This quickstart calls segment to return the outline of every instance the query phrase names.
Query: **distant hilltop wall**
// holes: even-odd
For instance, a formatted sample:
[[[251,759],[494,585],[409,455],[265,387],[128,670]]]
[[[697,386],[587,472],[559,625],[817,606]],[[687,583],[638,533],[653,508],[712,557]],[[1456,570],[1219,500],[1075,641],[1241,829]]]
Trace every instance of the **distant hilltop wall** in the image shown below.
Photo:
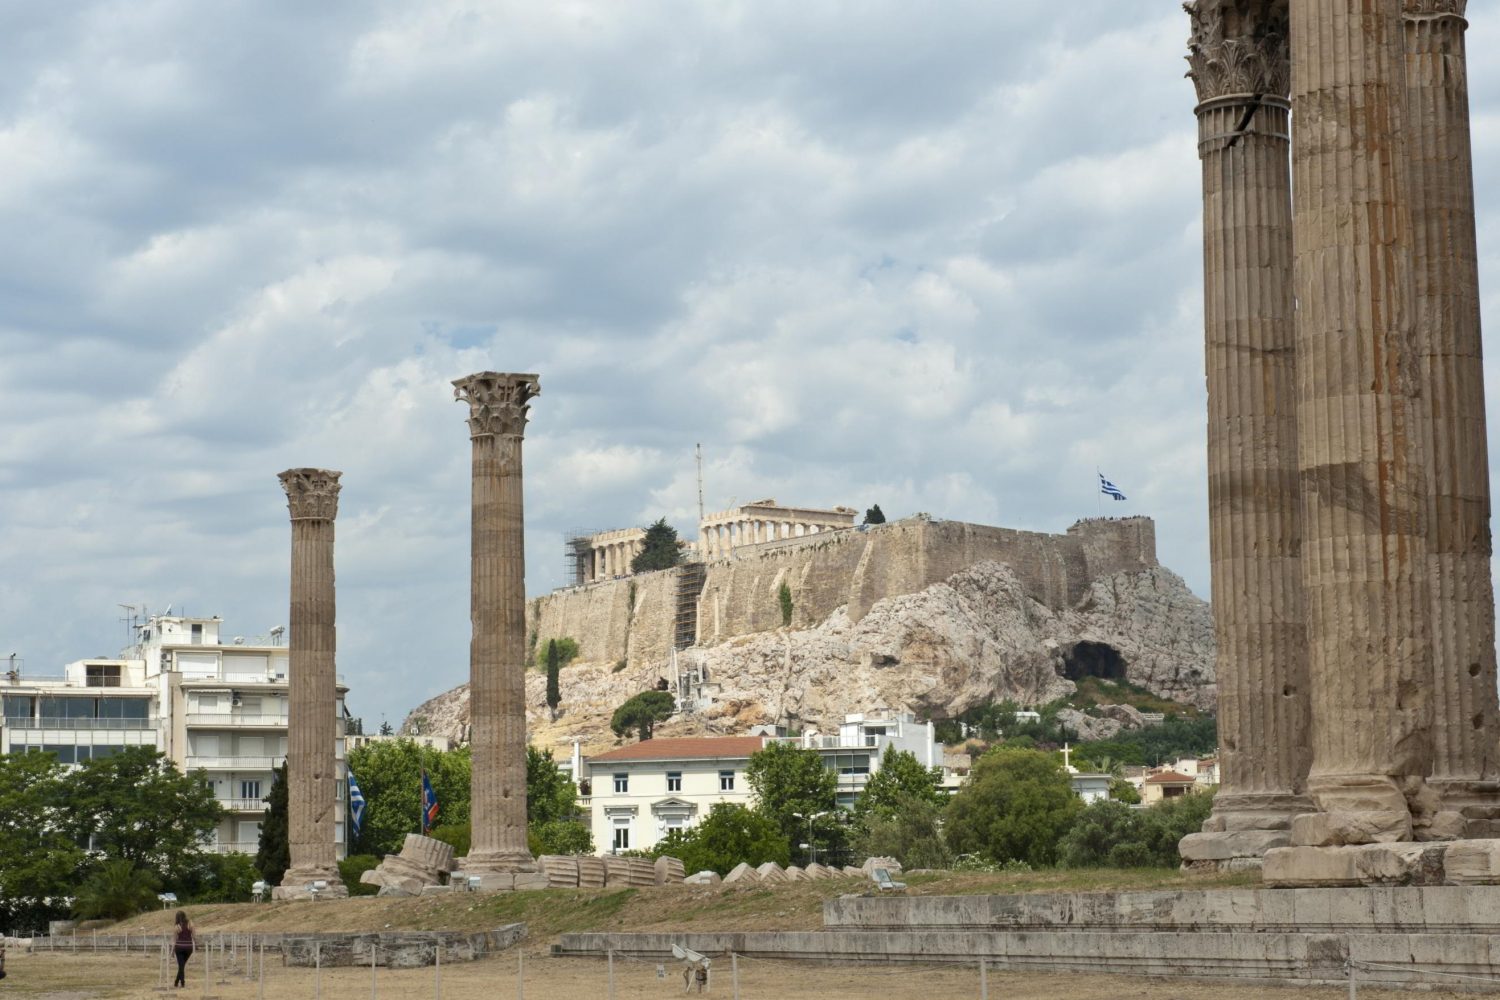
[[[697,616],[694,631],[699,645],[713,645],[783,626],[780,589],[784,582],[792,596],[792,627],[816,626],[841,606],[855,623],[879,600],[922,590],[982,561],[992,560],[1009,566],[1032,599],[1058,611],[1078,604],[1095,580],[1121,571],[1140,571],[1157,566],[1154,522],[1148,517],[1080,520],[1063,534],[1029,532],[918,516],[891,523],[829,532],[736,548],[730,556],[707,561],[704,587],[696,600],[679,598],[682,567],[560,590],[528,602],[528,633],[537,647],[554,638],[571,637],[580,644],[579,660],[639,667],[668,659],[680,615]]]

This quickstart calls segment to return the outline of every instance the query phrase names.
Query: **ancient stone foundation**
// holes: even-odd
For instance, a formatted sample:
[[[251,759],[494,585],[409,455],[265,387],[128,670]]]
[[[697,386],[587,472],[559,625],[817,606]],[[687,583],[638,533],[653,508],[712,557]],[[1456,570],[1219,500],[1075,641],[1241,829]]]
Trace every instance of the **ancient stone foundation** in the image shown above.
[[[446,884],[454,865],[453,848],[447,843],[416,834],[407,834],[400,854],[387,855],[377,868],[364,872],[360,879],[361,883],[380,886],[380,895],[420,895],[425,887]]]

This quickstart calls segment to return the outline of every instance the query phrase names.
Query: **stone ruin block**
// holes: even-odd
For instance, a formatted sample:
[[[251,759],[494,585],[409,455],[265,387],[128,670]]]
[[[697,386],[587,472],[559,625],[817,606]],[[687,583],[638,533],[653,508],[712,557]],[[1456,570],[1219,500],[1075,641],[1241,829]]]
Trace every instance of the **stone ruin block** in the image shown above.
[[[684,878],[683,883],[691,885],[716,885],[724,881],[716,872],[709,870],[704,870]]]
[[[443,884],[454,867],[453,848],[444,842],[416,834],[407,834],[400,854],[386,856],[378,867],[361,874],[361,883],[380,887],[379,895],[420,895],[427,887]]]
[[[723,879],[723,883],[750,882],[759,881],[759,872],[747,863],[742,862],[734,867]]]
[[[775,861],[768,861],[759,866],[756,870],[760,880],[764,882],[780,882],[788,880],[785,871]]]
[[[578,887],[583,888],[603,888],[606,884],[606,868],[604,859],[594,856],[579,856],[577,861],[578,869]]]
[[[579,859],[575,856],[544,855],[537,859],[542,872],[547,876],[547,888],[570,888],[579,886]]]
[[[786,868],[783,873],[786,880],[792,882],[809,880],[803,869],[795,865],[791,865]]]
[[[865,870],[860,867],[845,865],[842,870],[842,875],[846,877],[867,877]]]
[[[652,859],[642,858],[627,858],[628,868],[627,884],[633,887],[640,887],[653,886],[657,884],[655,863]]]
[[[902,867],[899,861],[890,857],[872,857],[866,859],[860,871],[865,877],[873,877],[874,870],[878,868],[884,868],[893,876],[901,873]]]
[[[807,866],[803,871],[809,879],[818,880],[828,879],[835,877],[838,873],[823,864],[815,862]]]
[[[654,864],[656,883],[660,885],[682,883],[685,877],[685,870],[683,862],[679,859],[668,856],[657,858]]]
[[[621,887],[630,885],[630,868],[629,859],[611,855],[603,858],[605,870],[605,885],[609,887]]]

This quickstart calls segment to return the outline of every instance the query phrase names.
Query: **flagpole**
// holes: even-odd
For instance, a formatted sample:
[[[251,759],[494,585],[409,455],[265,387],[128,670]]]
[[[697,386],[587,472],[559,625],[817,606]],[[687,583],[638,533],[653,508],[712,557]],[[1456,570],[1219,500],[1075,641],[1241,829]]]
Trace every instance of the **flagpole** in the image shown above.
[[[1096,517],[1102,517],[1102,472],[1096,465],[1096,481],[1095,485],[1096,501]]]

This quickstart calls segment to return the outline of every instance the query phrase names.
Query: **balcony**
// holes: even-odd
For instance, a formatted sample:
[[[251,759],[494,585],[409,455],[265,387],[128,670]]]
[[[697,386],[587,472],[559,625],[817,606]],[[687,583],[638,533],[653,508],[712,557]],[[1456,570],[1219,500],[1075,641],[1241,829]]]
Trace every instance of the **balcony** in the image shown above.
[[[28,718],[20,717],[6,717],[3,722],[7,727],[17,730],[97,730],[120,731],[129,730],[138,731],[155,730],[159,724],[157,718],[75,718],[53,717]]]
[[[252,728],[256,727],[277,728],[286,728],[288,724],[288,716],[283,713],[235,713],[187,712],[184,720],[188,726],[223,728]]]
[[[235,852],[247,854],[253,856],[259,851],[259,841],[221,841],[212,846],[215,853],[224,854]]]
[[[187,756],[186,769],[265,771],[273,770],[281,765],[285,758],[284,754],[279,756]]]
[[[244,812],[263,813],[268,807],[267,803],[261,799],[232,798],[218,800],[219,805],[227,812]]]

